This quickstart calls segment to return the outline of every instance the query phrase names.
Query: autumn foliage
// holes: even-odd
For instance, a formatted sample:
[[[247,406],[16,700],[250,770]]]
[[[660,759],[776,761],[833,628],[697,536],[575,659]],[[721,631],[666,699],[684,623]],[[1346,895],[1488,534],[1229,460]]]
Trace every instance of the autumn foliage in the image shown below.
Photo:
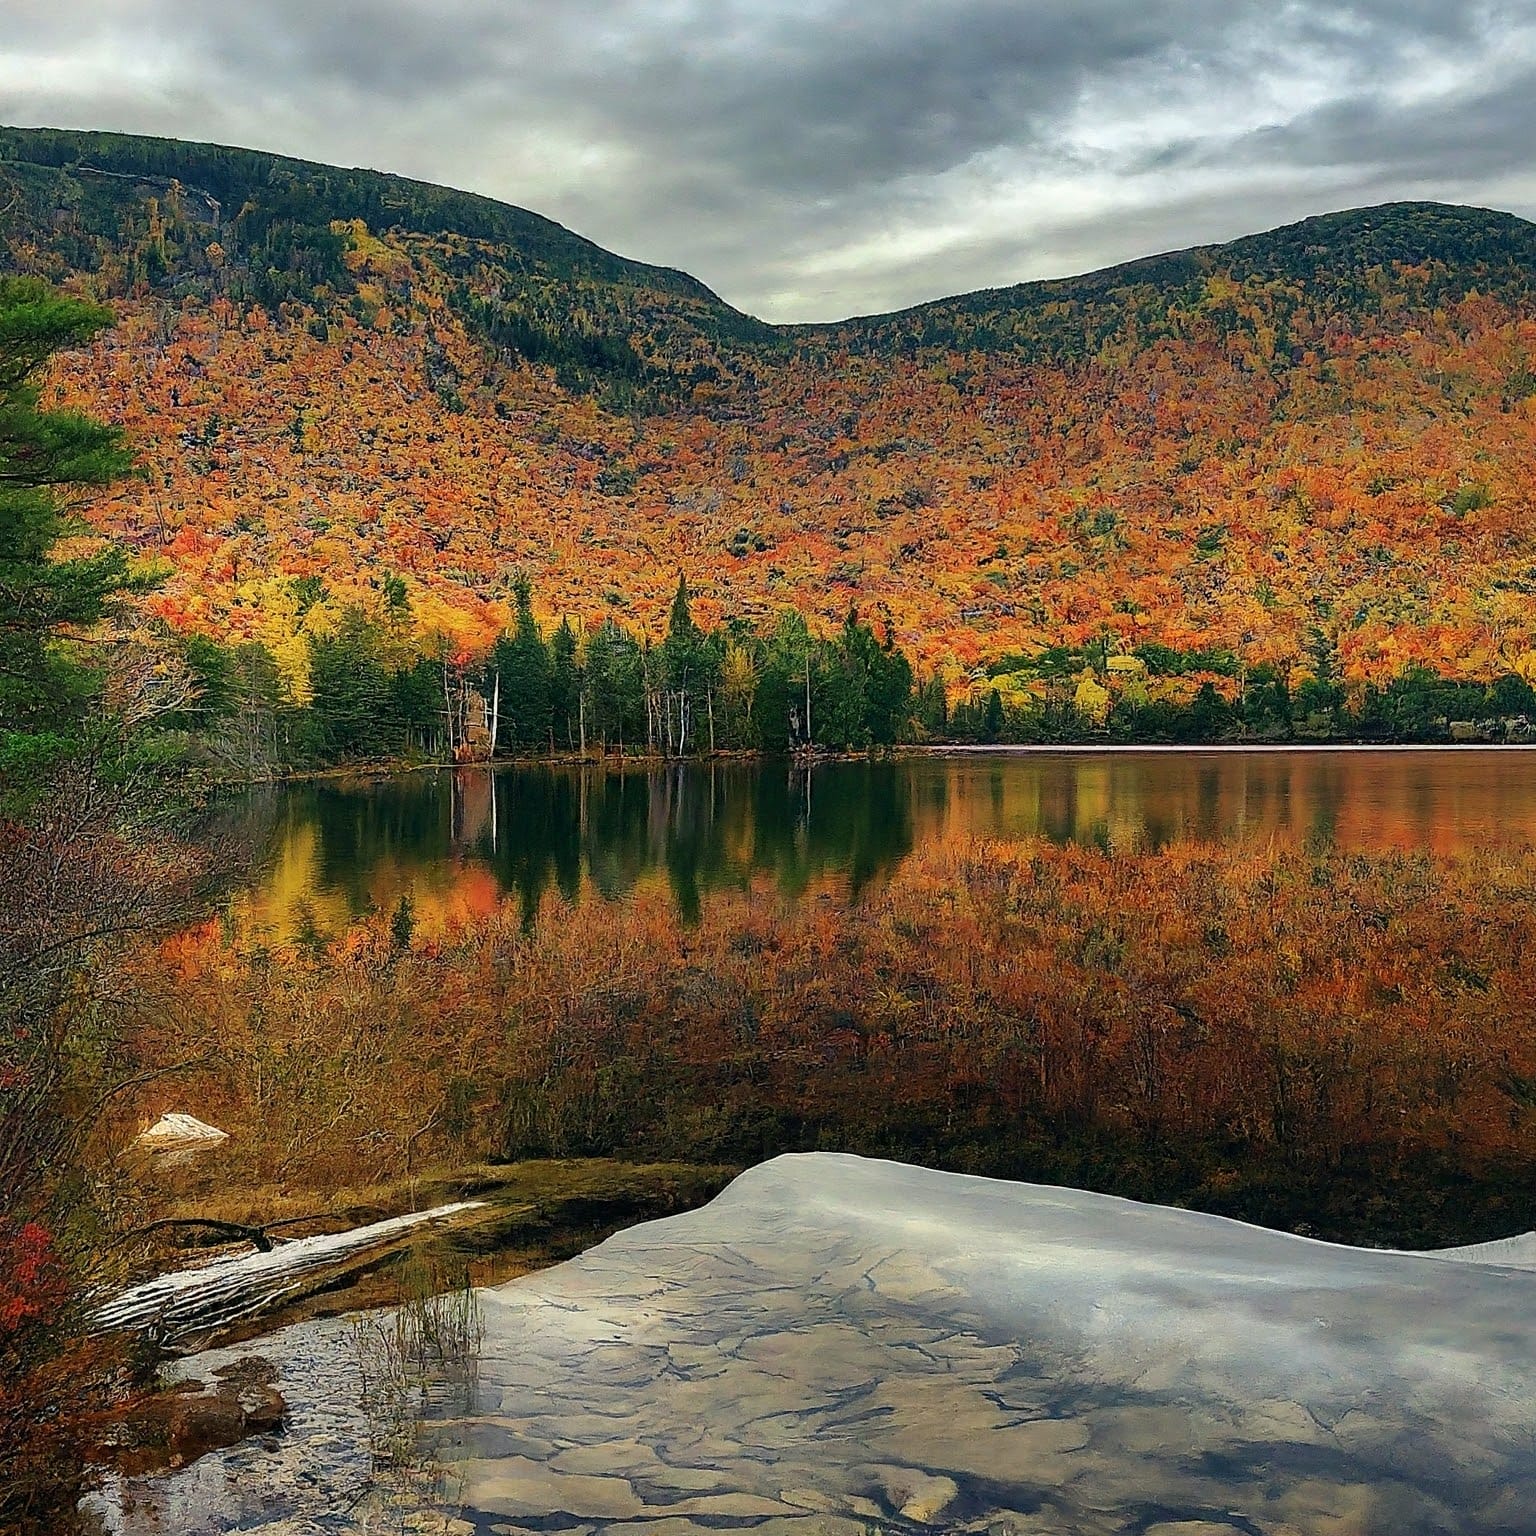
[[[14,1223],[0,1216],[0,1445],[5,1448],[4,1487],[0,1489],[0,1521],[22,1523],[5,1529],[54,1529],[50,1524],[25,1524],[50,1505],[62,1476],[79,1482],[95,1438],[101,1432],[102,1387],[109,1353],[100,1346],[71,1336],[75,1313],[75,1278],[47,1229],[36,1223]]]
[[[706,628],[731,615],[758,623],[791,606],[830,628],[855,600],[925,670],[940,669],[959,693],[987,659],[1052,646],[1223,651],[1301,683],[1322,647],[1350,686],[1386,682],[1411,665],[1477,682],[1536,668],[1536,527],[1526,469],[1536,445],[1536,229],[1509,216],[1418,204],[1348,214],[1066,282],[995,291],[838,326],[767,328],[681,275],[622,261],[529,214],[416,183],[165,141],[11,131],[0,139],[0,183],[14,193],[4,259],[114,302],[119,326],[55,376],[59,398],[126,426],[146,471],[92,513],[102,528],[171,570],[155,610],[177,628],[264,641],[301,688],[304,633],[354,601],[377,607],[385,576],[404,581],[418,634],[478,654],[510,623],[510,573],[532,577],[544,620],[592,629],[606,616],[655,633],[681,565]],[[292,583],[323,576],[334,600],[307,615]]]
[[[824,892],[791,902],[762,889],[714,894],[692,926],[659,893],[572,905],[551,894],[530,926],[516,899],[482,906],[445,931],[415,936],[382,918],[288,944],[211,927],[146,956],[136,977],[151,1013],[141,1043],[146,1068],[208,1041],[209,1067],[178,1089],[234,1133],[230,1154],[256,1182],[324,1186],[400,1173],[413,1160],[608,1153],[749,1162],[789,1148],[837,1147],[1007,1176],[1061,1181],[1365,1238],[1421,1243],[1495,1236],[1536,1224],[1536,1013],[1520,960],[1536,906],[1536,857],[1326,853],[1185,843],[1157,852],[1115,854],[1043,843],[962,843],[918,853],[859,901]]]

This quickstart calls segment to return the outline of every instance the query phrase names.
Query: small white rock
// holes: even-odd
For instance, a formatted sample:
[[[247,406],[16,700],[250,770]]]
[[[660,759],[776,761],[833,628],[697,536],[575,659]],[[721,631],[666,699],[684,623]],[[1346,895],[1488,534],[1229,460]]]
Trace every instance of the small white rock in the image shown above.
[[[135,1139],[138,1144],[152,1147],[173,1146],[195,1143],[214,1143],[228,1139],[228,1133],[206,1123],[185,1112],[171,1112],[165,1114]]]

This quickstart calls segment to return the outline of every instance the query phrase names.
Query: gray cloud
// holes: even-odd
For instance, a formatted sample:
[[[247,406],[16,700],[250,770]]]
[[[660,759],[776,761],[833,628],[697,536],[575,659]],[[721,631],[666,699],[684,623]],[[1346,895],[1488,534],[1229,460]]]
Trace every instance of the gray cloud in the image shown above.
[[[1536,140],[1536,59],[1484,94],[1420,103],[1400,103],[1374,98],[1330,102],[1287,123],[1258,130],[1226,146],[1237,156],[1304,167],[1388,167],[1415,178],[1455,178],[1469,172],[1484,175],[1530,167]],[[1207,148],[1197,158],[1210,164],[1216,156]]]
[[[230,142],[442,180],[536,208],[625,253],[688,268],[740,306],[781,319],[824,318],[1097,265],[1159,249],[1231,236],[1309,212],[1403,195],[1491,201],[1536,214],[1536,0],[577,0],[248,0],[236,7],[191,0],[4,0],[6,41],[0,53],[0,120],[165,133]]]

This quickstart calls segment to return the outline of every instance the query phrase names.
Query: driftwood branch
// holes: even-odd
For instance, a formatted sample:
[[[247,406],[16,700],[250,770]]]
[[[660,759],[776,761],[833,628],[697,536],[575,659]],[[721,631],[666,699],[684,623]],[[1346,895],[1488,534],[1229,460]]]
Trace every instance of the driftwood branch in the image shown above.
[[[182,1227],[198,1227],[226,1233],[231,1237],[250,1241],[261,1252],[271,1252],[273,1245],[267,1227],[255,1226],[210,1218],[163,1218],[120,1235],[110,1246],[115,1247],[158,1231]],[[296,1218],[302,1220],[312,1218]]]
[[[110,1250],[159,1231],[182,1227],[196,1227],[227,1233],[230,1237],[250,1241],[258,1252],[271,1252],[274,1246],[271,1234],[285,1228],[321,1221],[341,1221],[344,1225],[347,1218],[324,1212],[291,1217],[260,1224],[237,1223],[221,1219],[196,1217],[182,1218],[162,1218],[119,1235],[106,1247]]]

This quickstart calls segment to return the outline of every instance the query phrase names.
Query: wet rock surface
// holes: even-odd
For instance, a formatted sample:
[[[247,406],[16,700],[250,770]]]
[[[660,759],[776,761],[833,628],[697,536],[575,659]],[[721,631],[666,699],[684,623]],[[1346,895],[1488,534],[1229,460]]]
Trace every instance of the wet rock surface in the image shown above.
[[[249,1436],[273,1433],[282,1427],[287,1404],[273,1384],[277,1372],[269,1362],[258,1357],[245,1357],[217,1367],[208,1381],[190,1377],[167,1384],[166,1389],[134,1404],[107,1450],[115,1465],[124,1471],[137,1473],[183,1466],[210,1452],[237,1444]]]
[[[224,1448],[212,1450],[177,1470],[136,1476],[128,1468],[109,1474],[100,1493],[86,1506],[106,1531],[191,1536],[213,1532],[264,1531],[273,1536],[365,1530],[354,1522],[376,1481],[366,1414],[361,1406],[362,1386],[350,1325],[337,1319],[287,1328],[263,1344],[261,1357],[272,1370],[272,1386],[283,1397],[286,1411],[281,1429],[258,1437],[246,1436]],[[243,1348],[192,1356],[177,1367],[181,1381],[221,1380],[220,1372],[239,1365],[249,1352]]]
[[[626,1231],[572,1262],[479,1295],[485,1338],[473,1371],[424,1377],[412,1393],[419,1459],[407,1472],[379,1465],[352,1329],[308,1323],[262,1343],[289,1404],[288,1428],[269,1448],[251,1441],[131,1493],[136,1508],[111,1517],[120,1532],[412,1530],[466,1533],[755,1531],[764,1533],[987,1532],[991,1535],[1376,1536],[1536,1532],[1536,1275],[1519,1268],[1335,1247],[1187,1213],[1067,1191],[963,1178],[836,1156],[782,1158],[744,1175],[709,1208]],[[188,1367],[203,1376],[224,1361],[200,1358]]]

